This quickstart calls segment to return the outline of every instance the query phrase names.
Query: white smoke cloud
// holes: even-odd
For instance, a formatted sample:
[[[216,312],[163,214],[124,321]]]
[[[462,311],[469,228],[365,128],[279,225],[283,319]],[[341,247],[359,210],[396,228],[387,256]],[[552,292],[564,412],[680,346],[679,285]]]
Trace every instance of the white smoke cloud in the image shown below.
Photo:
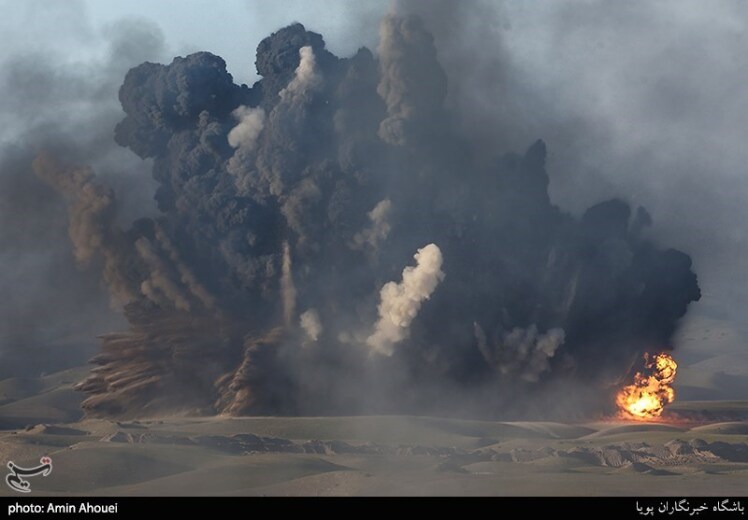
[[[323,327],[318,312],[314,309],[310,309],[301,314],[300,319],[300,325],[310,340],[316,342],[323,331]]]
[[[265,111],[261,108],[257,108],[241,105],[231,113],[239,123],[228,133],[228,143],[234,148],[242,148],[251,152],[256,146],[257,140],[264,127],[265,119]]]
[[[417,315],[424,301],[428,300],[445,275],[441,269],[443,261],[441,250],[434,244],[430,244],[420,249],[414,256],[417,266],[407,266],[403,271],[401,283],[389,282],[383,286],[380,292],[381,299],[378,309],[380,318],[374,327],[374,332],[367,338],[366,342],[373,352],[390,357],[394,351],[394,345],[408,337],[410,325]]]
[[[391,226],[389,220],[393,203],[388,199],[384,199],[377,204],[368,214],[371,226],[355,234],[353,240],[353,248],[360,249],[368,245],[374,250],[378,249],[379,244],[386,240],[391,230]]]
[[[299,65],[295,71],[295,76],[290,82],[287,87],[279,92],[279,96],[283,102],[294,103],[304,101],[307,97],[307,93],[315,90],[321,86],[322,82],[322,77],[317,70],[316,59],[314,52],[311,46],[305,46],[299,49],[300,61]]]

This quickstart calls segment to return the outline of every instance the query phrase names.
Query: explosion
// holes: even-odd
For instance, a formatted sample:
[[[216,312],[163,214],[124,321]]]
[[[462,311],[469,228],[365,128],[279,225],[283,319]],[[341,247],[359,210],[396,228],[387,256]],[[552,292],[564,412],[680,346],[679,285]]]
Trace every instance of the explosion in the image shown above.
[[[673,402],[675,398],[675,392],[671,385],[674,381],[678,364],[668,353],[662,353],[655,355],[650,359],[649,353],[645,353],[645,370],[649,375],[638,371],[634,377],[634,383],[626,386],[619,391],[616,398],[616,402],[622,414],[627,418],[632,418],[638,420],[645,420],[660,417],[666,405]]]
[[[653,221],[646,210],[619,199],[603,200],[574,216],[551,202],[546,144],[540,139],[518,154],[497,136],[486,136],[490,145],[475,147],[460,120],[459,106],[446,99],[451,87],[431,35],[419,17],[390,15],[382,19],[380,47],[340,58],[327,50],[323,37],[296,23],[271,34],[258,45],[255,65],[259,80],[253,85],[236,84],[223,59],[206,51],[176,58],[169,64],[143,63],[128,71],[118,92],[124,118],[114,127],[114,141],[144,160],[137,167],[151,169],[157,212],[122,218],[119,192],[85,163],[88,154],[49,150],[32,163],[34,174],[61,194],[69,214],[68,233],[77,262],[97,271],[128,323],[127,329],[101,336],[101,351],[92,361],[97,367],[76,388],[87,395],[82,408],[91,417],[138,417],[168,414],[332,414],[395,413],[568,417],[568,410],[588,411],[608,405],[601,390],[627,370],[631,355],[653,344],[669,344],[690,303],[701,298],[690,255],[655,243],[646,229]],[[673,396],[660,388],[675,372],[663,372],[658,356],[653,362],[663,375],[639,379],[629,392],[632,416],[655,415]]]

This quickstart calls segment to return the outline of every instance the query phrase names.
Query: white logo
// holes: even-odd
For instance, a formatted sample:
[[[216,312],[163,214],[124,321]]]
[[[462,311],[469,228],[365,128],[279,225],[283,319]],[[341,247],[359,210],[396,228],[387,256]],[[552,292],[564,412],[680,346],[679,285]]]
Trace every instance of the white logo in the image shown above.
[[[32,468],[23,468],[16,465],[13,461],[8,462],[7,466],[10,471],[6,476],[6,482],[9,487],[15,491],[25,493],[29,493],[31,490],[30,483],[22,477],[31,477],[39,475],[46,477],[52,472],[52,459],[46,455],[40,459],[40,465]]]

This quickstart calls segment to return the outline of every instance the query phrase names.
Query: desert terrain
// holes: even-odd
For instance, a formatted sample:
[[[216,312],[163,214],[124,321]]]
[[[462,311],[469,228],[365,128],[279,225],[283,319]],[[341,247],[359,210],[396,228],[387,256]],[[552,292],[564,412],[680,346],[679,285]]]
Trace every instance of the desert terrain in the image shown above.
[[[10,460],[21,466],[34,467],[43,454],[52,457],[54,470],[48,477],[31,477],[33,495],[376,495],[626,495],[633,496],[680,495],[743,495],[748,474],[748,401],[681,401],[669,407],[667,420],[646,423],[612,420],[569,424],[545,422],[496,422],[409,416],[195,418],[174,417],[122,422],[83,418],[79,406],[81,395],[71,388],[87,369],[77,368],[37,378],[10,378],[0,383],[0,452],[5,463]],[[0,495],[15,494],[7,486],[1,486]]]

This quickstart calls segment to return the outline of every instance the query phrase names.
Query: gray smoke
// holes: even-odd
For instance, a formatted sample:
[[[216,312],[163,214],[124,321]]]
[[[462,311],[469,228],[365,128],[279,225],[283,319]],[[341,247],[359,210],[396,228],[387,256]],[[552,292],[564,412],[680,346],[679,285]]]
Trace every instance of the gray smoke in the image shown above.
[[[139,238],[135,243],[136,250],[148,269],[149,273],[147,278],[141,282],[141,293],[154,303],[161,306],[168,306],[172,304],[177,310],[190,311],[191,307],[188,296],[181,286],[173,280],[166,264],[156,252],[148,238]]]
[[[88,167],[59,171],[52,158],[41,154],[34,162],[34,171],[66,198],[69,210],[69,236],[74,248],[75,259],[84,266],[88,265],[93,257],[108,241],[107,236],[114,221],[114,196],[112,191],[103,188],[93,182],[94,174]]]
[[[102,277],[110,291],[112,306],[118,306],[135,298],[137,292],[124,276],[123,253],[122,248],[127,246],[115,224],[115,199],[112,191],[97,184],[93,172],[87,167],[80,168],[61,164],[48,154],[42,153],[33,162],[32,167],[35,174],[47,182],[66,198],[69,220],[68,231],[76,260],[85,267],[91,263],[95,256],[100,256],[103,262],[102,268]]]
[[[389,221],[392,208],[392,202],[388,199],[384,199],[378,203],[367,215],[370,222],[370,226],[355,234],[353,240],[353,247],[358,248],[369,247],[375,251],[379,248],[380,244],[386,240],[390,233],[391,227]]]
[[[380,37],[379,54],[381,77],[377,91],[386,104],[388,116],[379,124],[379,136],[385,141],[394,145],[407,145],[416,133],[428,131],[429,125],[437,123],[435,114],[440,113],[440,109],[447,92],[446,77],[438,63],[432,37],[424,28],[421,19],[414,17],[400,17],[395,14],[388,14],[383,18],[380,28]]]
[[[528,382],[538,382],[543,373],[551,369],[550,361],[564,341],[566,335],[562,329],[556,328],[550,330],[545,333],[539,333],[536,325],[531,325],[528,329],[516,328],[509,332],[502,334],[490,344],[480,324],[475,323],[475,333],[479,349],[487,363],[495,367],[504,375],[517,376]]]
[[[215,305],[215,299],[197,279],[195,275],[186,264],[180,260],[180,255],[178,251],[171,242],[168,237],[160,227],[157,227],[155,231],[155,237],[161,247],[166,254],[179,275],[180,280],[191,293],[205,308],[212,309]]]

